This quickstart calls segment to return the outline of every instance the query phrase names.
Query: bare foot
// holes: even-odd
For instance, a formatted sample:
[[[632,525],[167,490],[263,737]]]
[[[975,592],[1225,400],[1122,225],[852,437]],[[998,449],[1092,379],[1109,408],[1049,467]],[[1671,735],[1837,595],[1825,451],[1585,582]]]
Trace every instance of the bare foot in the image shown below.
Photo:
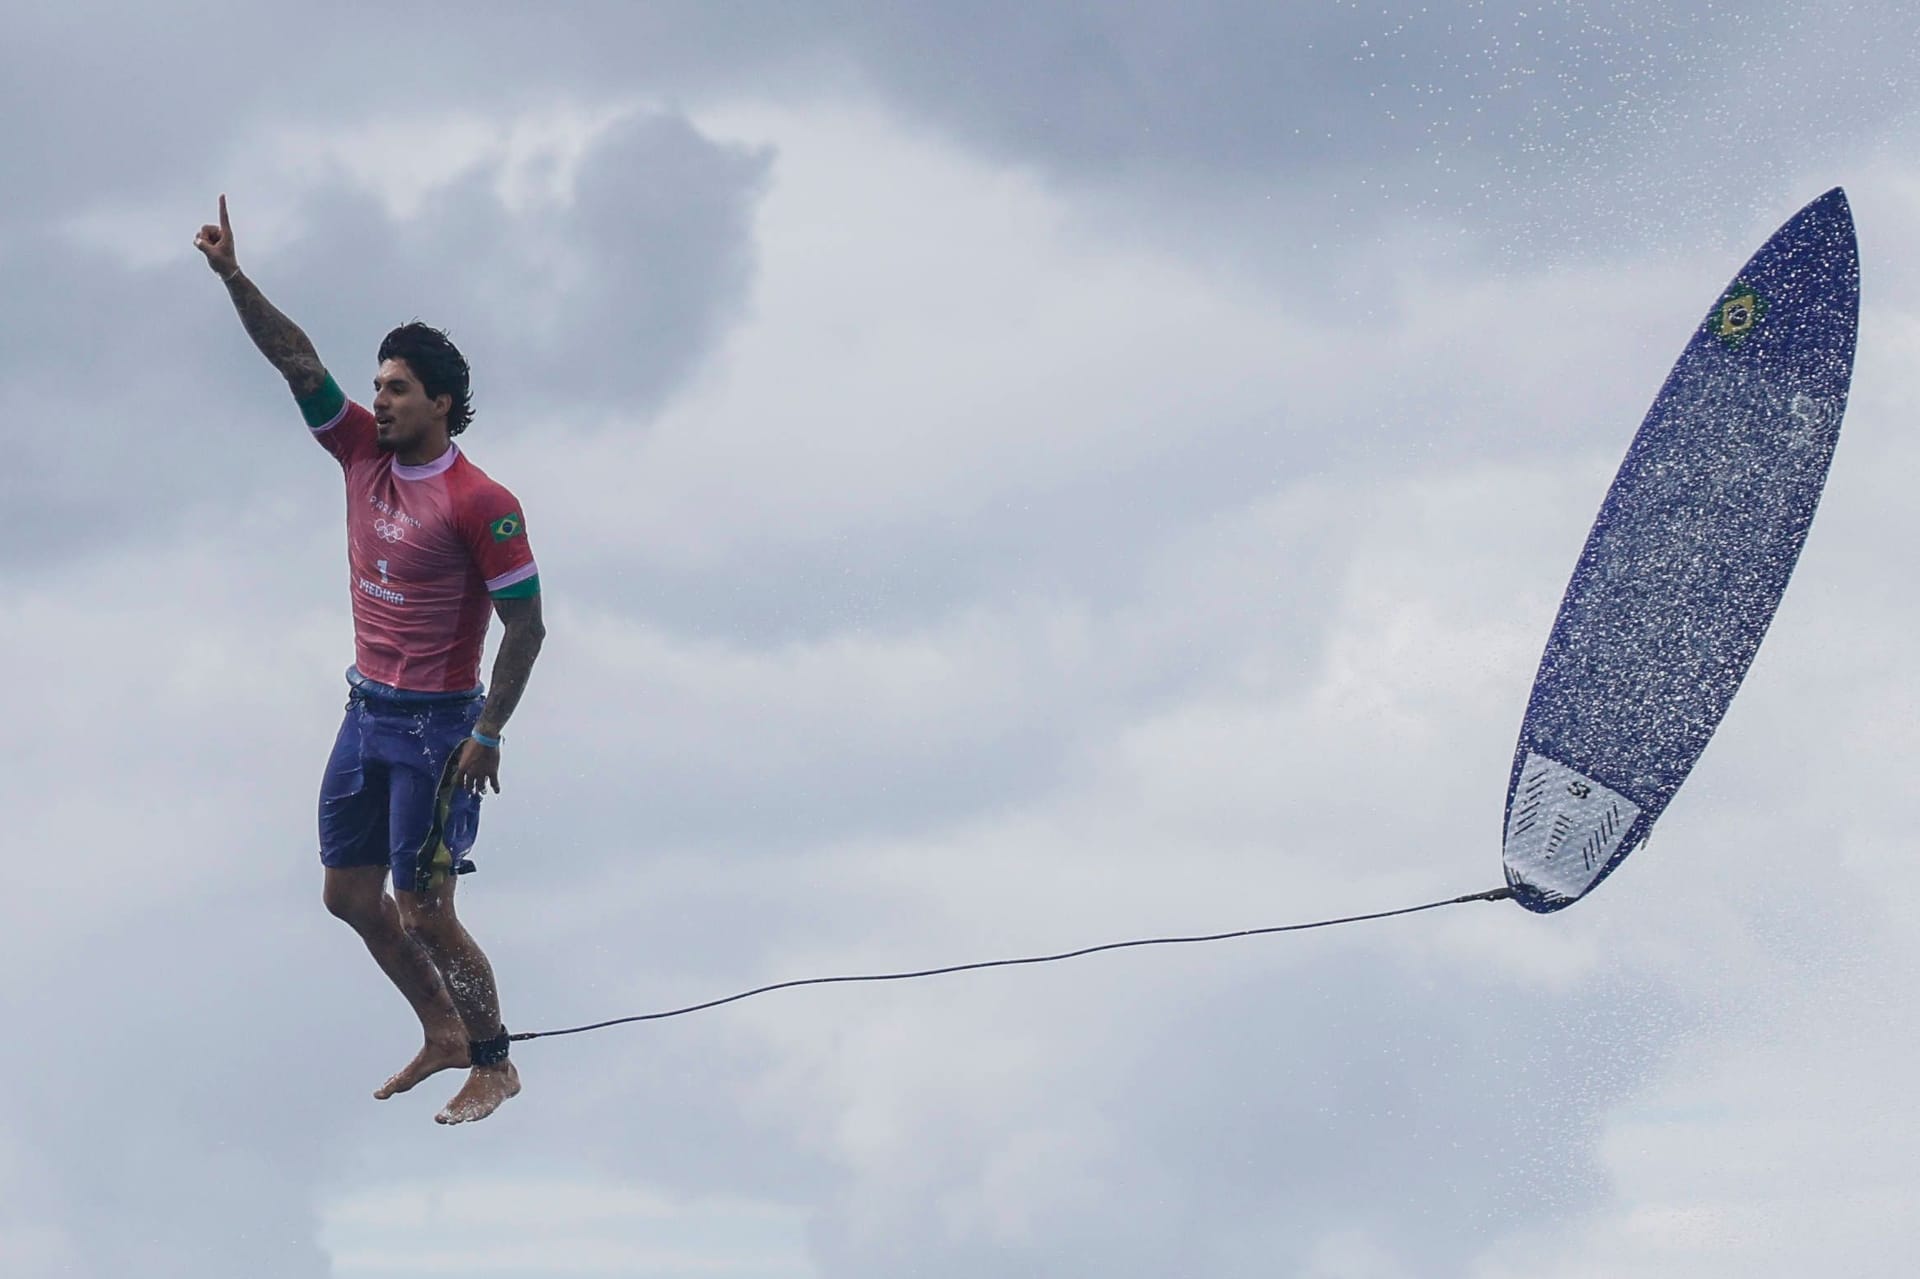
[[[467,1081],[436,1117],[436,1122],[449,1125],[485,1119],[505,1102],[518,1094],[521,1086],[517,1070],[511,1060],[491,1066],[473,1067]]]
[[[470,1065],[470,1051],[463,1034],[458,1040],[429,1040],[411,1062],[388,1080],[373,1094],[377,1100],[384,1100],[411,1089],[432,1075],[441,1071]]]

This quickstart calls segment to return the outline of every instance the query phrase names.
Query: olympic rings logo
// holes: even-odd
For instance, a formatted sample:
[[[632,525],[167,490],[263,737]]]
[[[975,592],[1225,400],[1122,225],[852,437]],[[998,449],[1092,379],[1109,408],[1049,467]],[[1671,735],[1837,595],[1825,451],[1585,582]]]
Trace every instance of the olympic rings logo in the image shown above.
[[[390,543],[396,543],[405,537],[405,528],[400,524],[378,517],[374,522],[373,528],[376,535],[383,540]]]

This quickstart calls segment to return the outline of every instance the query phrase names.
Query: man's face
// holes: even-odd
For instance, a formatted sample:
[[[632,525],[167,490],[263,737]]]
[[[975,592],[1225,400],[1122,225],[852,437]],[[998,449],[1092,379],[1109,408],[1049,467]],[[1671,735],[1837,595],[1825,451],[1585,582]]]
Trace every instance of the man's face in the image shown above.
[[[375,393],[372,407],[376,424],[376,441],[379,447],[390,452],[406,453],[419,447],[429,439],[438,423],[442,428],[451,403],[450,394],[428,399],[422,385],[404,360],[388,359],[380,365],[374,381]]]

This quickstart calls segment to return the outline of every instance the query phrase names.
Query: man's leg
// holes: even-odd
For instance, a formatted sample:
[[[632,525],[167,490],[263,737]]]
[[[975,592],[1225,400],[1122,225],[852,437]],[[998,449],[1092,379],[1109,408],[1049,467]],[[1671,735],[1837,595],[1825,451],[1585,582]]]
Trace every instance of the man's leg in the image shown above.
[[[374,1096],[380,1100],[408,1090],[435,1072],[469,1064],[468,1035],[455,1004],[431,956],[405,928],[395,902],[385,891],[387,869],[384,865],[325,869],[324,900],[328,910],[354,928],[379,966],[407,1000],[422,1023],[425,1044],[415,1059],[378,1089]]]
[[[476,1044],[494,1041],[504,1034],[493,970],[485,955],[457,917],[453,903],[457,877],[450,875],[426,893],[396,892],[400,918],[437,969],[465,1027],[465,1035]],[[443,1123],[457,1123],[483,1119],[521,1090],[517,1070],[503,1054],[498,1061],[473,1065],[467,1082],[436,1118]],[[463,1062],[468,1060],[468,1046],[463,1044]]]

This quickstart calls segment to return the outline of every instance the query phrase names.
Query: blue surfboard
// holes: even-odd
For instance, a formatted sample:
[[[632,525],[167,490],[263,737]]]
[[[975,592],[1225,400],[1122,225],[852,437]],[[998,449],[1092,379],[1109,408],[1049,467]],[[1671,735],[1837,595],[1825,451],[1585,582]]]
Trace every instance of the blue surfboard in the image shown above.
[[[1859,269],[1854,226],[1845,193],[1836,187],[1796,214],[1750,259],[1715,303],[1677,361],[1626,453],[1574,571],[1545,649],[1520,732],[1509,784],[1503,850],[1506,877],[1517,902],[1538,913],[1561,909],[1587,894],[1643,842],[1720,724],[1765,635],[1808,532],[1828,471],[1848,397],[1857,327]]]

